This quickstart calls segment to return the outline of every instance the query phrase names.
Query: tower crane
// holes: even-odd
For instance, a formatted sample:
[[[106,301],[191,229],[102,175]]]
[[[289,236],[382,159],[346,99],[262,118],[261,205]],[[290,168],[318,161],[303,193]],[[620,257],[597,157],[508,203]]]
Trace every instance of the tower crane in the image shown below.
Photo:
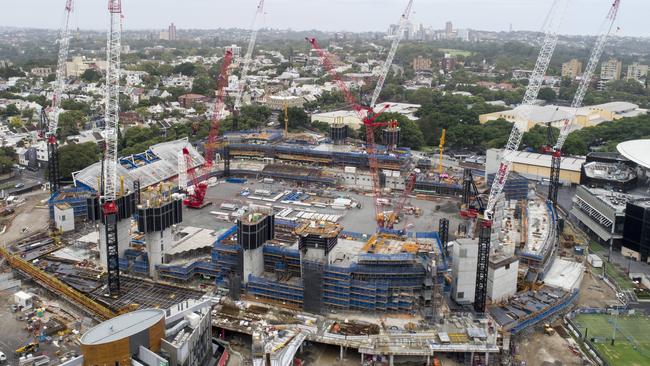
[[[550,12],[546,19],[546,30],[541,49],[531,76],[521,106],[532,106],[536,100],[542,85],[544,78],[557,43],[559,27],[562,21],[568,0],[555,0],[552,5]],[[517,120],[514,124],[503,153],[503,157],[495,176],[485,210],[485,217],[488,222],[492,220],[493,212],[496,202],[504,187],[510,171],[512,155],[516,153],[523,137],[525,120],[530,112],[528,109],[524,109]]]
[[[121,44],[121,28],[122,6],[121,0],[108,0],[108,7],[110,18],[110,24],[107,39],[107,58],[104,142],[104,152],[100,193],[100,200],[102,207],[107,253],[108,288],[110,296],[118,296],[120,291],[119,264],[117,225],[118,219],[117,192],[118,139],[119,117],[120,60]]]
[[[60,35],[58,40],[59,46],[58,58],[57,63],[56,76],[51,104],[48,111],[43,111],[41,114],[43,134],[47,141],[48,155],[48,177],[51,193],[58,191],[60,187],[60,175],[58,153],[58,143],[56,137],[61,102],[65,81],[66,62],[68,57],[70,36],[69,27],[70,16],[73,10],[73,0],[66,0],[65,6],[63,23],[60,30]]]
[[[404,31],[412,10],[414,0],[409,0],[405,10],[400,17],[397,33],[394,38],[390,50],[381,70],[371,101],[370,105],[373,109],[382,90],[387,76],[389,72],[395,55],[399,45],[404,36]]]
[[[238,88],[238,90],[235,96],[234,108],[235,113],[237,116],[241,108],[241,102],[246,84],[246,79],[249,71],[253,53],[259,29],[257,25],[258,19],[264,12],[264,0],[260,0],[258,4],[252,25],[251,32],[245,56],[243,61]],[[236,117],[233,121],[233,129],[237,130],[236,121]]]
[[[620,4],[620,0],[614,0],[600,29],[598,38],[589,58],[586,68],[573,99],[571,106],[575,113],[582,106],[584,98],[603,52],[606,44],[615,22]],[[548,198],[555,206],[557,203],[557,199],[559,188],[559,178],[561,167],[562,148],[572,128],[571,124],[571,120],[567,118],[563,122],[557,141],[552,149],[552,158],[549,182],[549,189]]]
[[[477,267],[474,308],[477,313],[484,313],[486,307],[489,257],[490,253],[491,229],[495,205],[503,190],[510,170],[512,157],[516,152],[522,140],[525,121],[530,113],[526,106],[532,105],[536,100],[558,40],[558,31],[568,4],[568,0],[555,0],[544,22],[545,34],[537,60],[521,105],[525,108],[514,125],[504,151],[502,160],[496,173],[490,192],[487,204],[484,210],[484,216],[477,227],[479,232]]]
[[[372,108],[358,104],[356,99],[340,76],[335,70],[329,53],[322,49],[315,38],[306,38],[306,39],[319,56],[324,67],[333,80],[336,82],[339,88],[343,93],[346,101],[352,108],[363,123],[366,130],[366,149],[372,178],[374,202],[375,206],[375,215],[380,225],[380,217],[383,216],[381,200],[381,188],[379,176],[374,134],[374,128],[384,126],[388,123],[375,122],[376,118],[390,106],[386,105],[377,113],[374,113]]]
[[[212,114],[210,131],[207,142],[205,146],[205,163],[203,167],[203,176],[205,177],[211,170],[214,162],[217,140],[221,121],[225,103],[225,89],[227,85],[230,66],[232,62],[233,55],[232,50],[227,49],[221,64],[220,71],[216,84],[217,89],[215,105]],[[200,209],[206,205],[205,199],[205,195],[207,191],[207,184],[204,180],[199,182],[196,173],[192,159],[188,149],[183,149],[183,153],[186,163],[187,173],[190,183],[194,188],[193,190],[183,202],[188,208]]]

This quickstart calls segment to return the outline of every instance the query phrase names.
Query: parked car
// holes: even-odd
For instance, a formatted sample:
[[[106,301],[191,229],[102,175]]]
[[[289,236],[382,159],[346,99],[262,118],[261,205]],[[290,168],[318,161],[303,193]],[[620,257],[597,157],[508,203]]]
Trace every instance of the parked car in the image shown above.
[[[18,183],[14,186],[16,189],[21,188],[25,186],[24,183]]]
[[[7,361],[7,358],[5,354],[1,351],[0,352],[0,364],[2,364]]]

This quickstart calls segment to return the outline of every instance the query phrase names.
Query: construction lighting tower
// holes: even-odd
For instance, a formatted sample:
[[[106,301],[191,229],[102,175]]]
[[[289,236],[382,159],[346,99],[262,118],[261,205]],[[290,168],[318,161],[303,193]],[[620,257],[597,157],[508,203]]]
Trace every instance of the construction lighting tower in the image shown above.
[[[205,164],[203,168],[203,177],[207,179],[207,176],[211,171],[214,161],[218,135],[225,104],[225,89],[228,83],[228,79],[229,71],[233,56],[232,50],[227,50],[221,64],[220,71],[216,84],[217,89],[216,94],[216,100],[212,114],[210,131],[207,142],[205,146]],[[207,183],[204,181],[199,181],[199,177],[196,176],[195,170],[188,150],[184,148],[183,153],[186,159],[186,167],[190,182],[188,185],[192,185],[194,189],[183,202],[189,208],[193,208],[198,209],[204,207],[206,204],[204,200],[207,190]]]
[[[110,24],[107,39],[107,58],[104,141],[104,153],[102,177],[101,201],[105,231],[107,255],[108,288],[110,296],[118,296],[120,291],[118,242],[117,229],[118,216],[117,195],[118,134],[119,122],[120,57],[121,47],[121,27],[122,7],[121,0],[109,0],[108,7],[110,18]]]
[[[307,37],[306,39],[318,54],[324,67],[330,76],[337,84],[339,88],[343,93],[346,101],[353,109],[357,114],[358,118],[362,121],[366,131],[366,148],[372,179],[375,208],[375,216],[379,226],[381,227],[384,221],[381,200],[381,187],[379,175],[378,163],[376,153],[374,131],[375,128],[387,125],[387,122],[381,123],[375,121],[377,117],[387,109],[390,105],[385,105],[380,112],[375,113],[372,108],[361,105],[357,103],[356,99],[340,76],[335,70],[329,53],[322,49],[315,38],[311,38]]]
[[[370,107],[373,109],[383,88],[384,83],[392,65],[393,60],[399,45],[404,36],[406,26],[411,13],[414,0],[410,0],[400,18],[398,29],[392,43],[391,48],[381,70],[373,95],[371,100]]]
[[[55,81],[51,106],[47,112],[43,111],[41,117],[43,120],[42,128],[44,129],[44,136],[47,140],[48,154],[48,178],[50,185],[50,192],[53,193],[59,190],[60,186],[60,174],[58,152],[58,143],[56,137],[58,126],[58,120],[60,112],[61,98],[65,83],[66,71],[65,69],[68,56],[70,39],[69,24],[70,16],[73,10],[73,0],[66,0],[63,23],[60,29],[60,35],[58,40],[59,48]]]
[[[604,50],[606,44],[615,22],[620,4],[620,0],[614,0],[600,29],[599,36],[593,49],[585,70],[571,105],[575,115],[578,108],[582,107],[583,101]],[[552,149],[552,160],[549,180],[550,182],[549,187],[548,200],[552,202],[554,206],[557,205],[557,198],[560,185],[559,177],[561,168],[561,151],[566,140],[572,129],[571,119],[566,118],[563,123],[558,139]]]
[[[484,216],[479,225],[479,247],[474,308],[477,313],[484,313],[486,308],[487,270],[489,261],[490,241],[490,236],[495,205],[501,194],[506,183],[511,166],[511,159],[517,151],[523,137],[525,122],[528,118],[529,110],[526,108],[513,125],[511,133],[503,153],[503,157],[495,176],[484,212]],[[522,106],[531,106],[536,101],[558,40],[558,31],[563,19],[569,0],[555,0],[552,5],[550,11],[545,20],[543,28],[545,33],[541,49],[523,99]]]
[[[258,4],[251,28],[251,32],[245,56],[243,62],[239,82],[237,94],[235,96],[234,107],[235,117],[237,117],[241,108],[242,97],[246,86],[246,81],[252,59],[252,55],[254,50],[259,29],[257,24],[259,19],[264,14],[264,0],[260,0]],[[237,119],[233,118],[233,130],[237,130]]]
[[[558,31],[564,15],[569,0],[555,0],[552,5],[550,12],[546,19],[546,30],[542,46],[522,102],[522,106],[528,106],[533,105],[536,100],[558,40]],[[512,157],[517,151],[523,137],[525,121],[529,112],[527,108],[513,125],[511,133],[503,153],[503,157],[492,184],[488,201],[485,212],[485,216],[487,220],[491,220],[493,216],[493,212],[496,202],[504,187],[510,171]]]

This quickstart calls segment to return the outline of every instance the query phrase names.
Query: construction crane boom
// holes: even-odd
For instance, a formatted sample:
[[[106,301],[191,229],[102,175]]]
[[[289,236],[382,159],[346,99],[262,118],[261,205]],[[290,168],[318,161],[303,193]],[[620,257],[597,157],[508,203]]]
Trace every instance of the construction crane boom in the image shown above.
[[[394,38],[390,50],[381,70],[371,101],[370,105],[373,109],[383,88],[387,76],[389,72],[395,55],[399,45],[404,36],[405,28],[411,13],[414,0],[409,0],[409,1],[405,10],[400,17],[397,33]]]
[[[205,164],[203,167],[204,177],[211,171],[215,156],[216,145],[225,104],[225,89],[228,83],[228,77],[233,55],[232,50],[228,49],[222,61],[219,74],[216,83],[216,98],[212,115],[209,134],[207,142],[205,146]],[[185,168],[189,179],[188,185],[192,185],[194,189],[183,202],[188,208],[200,209],[205,206],[205,196],[207,192],[207,185],[205,181],[199,181],[188,149],[184,148],[182,152],[186,162]]]
[[[73,9],[73,0],[66,0],[64,19],[63,24],[60,31],[60,35],[58,40],[59,44],[59,48],[57,64],[55,84],[52,98],[51,109],[54,114],[54,118],[49,118],[48,132],[51,134],[55,134],[58,126],[58,111],[60,107],[64,86],[66,73],[66,64],[68,56],[70,38],[69,29],[69,22],[71,13]]]
[[[544,78],[557,43],[559,27],[562,21],[568,0],[555,0],[547,17],[546,31],[541,49],[523,99],[522,106],[528,106],[533,105],[536,100],[543,83]],[[509,138],[504,150],[502,159],[491,187],[487,205],[485,211],[485,216],[488,220],[492,219],[494,209],[496,202],[504,187],[507,180],[510,169],[512,156],[517,151],[522,139],[524,131],[524,125],[529,113],[529,109],[524,109],[523,113],[517,119],[514,124]]]
[[[251,33],[248,44],[246,53],[243,62],[239,81],[239,85],[237,93],[235,97],[234,107],[235,111],[239,111],[241,107],[241,102],[246,84],[246,79],[249,71],[253,53],[259,29],[257,25],[258,18],[264,13],[264,0],[260,0],[255,14],[251,29]]]
[[[614,25],[620,5],[620,0],[614,0],[603,24],[595,45],[593,49],[571,105],[571,108],[576,109],[582,107],[585,96],[602,55],[606,44]],[[562,126],[558,139],[554,147],[555,150],[561,150],[571,130],[571,119],[565,119]]]
[[[321,48],[316,39],[307,37],[306,39],[318,54],[325,69],[333,80],[336,82],[339,88],[343,93],[345,100],[352,108],[363,123],[366,130],[366,150],[373,183],[373,193],[375,208],[375,217],[380,226],[380,218],[382,215],[381,192],[381,183],[380,185],[378,162],[376,152],[374,134],[374,128],[386,125],[388,123],[379,123],[375,122],[376,118],[390,106],[386,104],[380,111],[376,113],[369,107],[364,107],[357,103],[356,99],[335,69],[329,54]]]

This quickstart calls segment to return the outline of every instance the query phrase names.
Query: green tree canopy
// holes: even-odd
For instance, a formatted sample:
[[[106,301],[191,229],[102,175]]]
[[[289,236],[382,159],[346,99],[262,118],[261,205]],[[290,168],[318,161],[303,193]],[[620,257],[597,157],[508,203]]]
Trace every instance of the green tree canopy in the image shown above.
[[[82,112],[78,110],[73,110],[64,112],[59,115],[58,128],[57,136],[59,140],[64,141],[67,137],[79,134],[80,127],[84,126],[87,121],[87,116]]]
[[[538,98],[547,102],[548,103],[552,103],[557,99],[557,95],[555,91],[553,89],[549,88],[543,88],[539,91]]]
[[[92,68],[90,68],[86,70],[80,75],[81,79],[87,82],[94,83],[98,82],[102,78],[102,74],[98,71]]]
[[[97,162],[101,157],[100,151],[98,145],[92,142],[80,144],[68,144],[59,148],[59,162],[61,177],[65,180],[72,180],[72,173],[83,169]]]

